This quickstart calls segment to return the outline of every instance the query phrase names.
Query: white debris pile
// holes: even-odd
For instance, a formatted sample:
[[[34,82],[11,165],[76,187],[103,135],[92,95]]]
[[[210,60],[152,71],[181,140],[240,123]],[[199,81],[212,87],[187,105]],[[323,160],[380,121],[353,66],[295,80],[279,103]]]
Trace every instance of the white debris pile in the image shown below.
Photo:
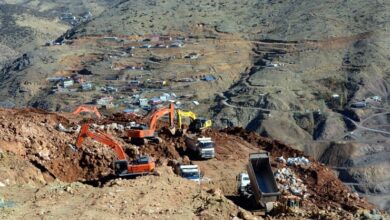
[[[124,131],[125,127],[123,125],[115,123],[113,123],[104,125],[91,124],[91,127],[94,129],[101,130],[105,130],[110,131],[108,130],[120,131],[120,132]]]
[[[125,128],[123,125],[115,123],[113,123],[105,125],[105,129],[108,130],[123,131],[124,131],[124,127]]]
[[[288,158],[287,161],[287,165],[292,166],[305,165],[309,165],[310,163],[310,162],[307,158],[303,157],[291,157],[293,158]]]
[[[285,164],[286,163],[286,159],[282,156],[281,157],[277,157],[276,160],[278,162]]]
[[[81,127],[79,125],[75,128],[69,127],[71,128],[67,128],[65,127],[60,123],[59,123],[56,128],[59,131],[69,133],[77,133],[79,132]]]
[[[278,170],[277,170],[274,175],[276,180],[277,181],[279,190],[284,194],[287,194],[292,193],[293,195],[300,196],[304,196],[307,191],[307,187],[303,183],[301,179],[297,178],[292,170],[288,168],[283,168]]]
[[[121,132],[125,130],[125,126],[122,125],[117,123],[112,123],[110,124],[102,125],[92,124],[90,125],[93,130],[98,130],[115,131],[119,131]],[[60,123],[59,123],[56,128],[58,130],[62,132],[71,133],[79,133],[81,128],[79,125],[75,128],[73,127],[67,128]]]
[[[49,154],[50,154],[49,150],[47,149],[45,149],[43,150],[39,152],[38,151],[38,155],[41,159],[46,160],[50,160]]]

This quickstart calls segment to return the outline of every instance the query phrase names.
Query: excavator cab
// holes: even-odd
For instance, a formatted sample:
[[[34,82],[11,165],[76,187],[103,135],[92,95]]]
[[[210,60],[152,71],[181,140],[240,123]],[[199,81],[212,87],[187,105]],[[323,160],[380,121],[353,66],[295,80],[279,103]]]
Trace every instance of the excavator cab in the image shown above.
[[[153,172],[155,168],[155,162],[149,157],[145,155],[140,156],[131,162],[131,165],[129,165],[127,160],[116,160],[114,163],[115,174],[118,176],[123,177],[129,177],[143,175],[149,174]]]
[[[131,126],[131,129],[138,130],[148,130],[148,126],[144,124],[139,124],[141,125]]]
[[[203,117],[197,117],[195,113],[190,111],[186,111],[178,109],[177,111],[178,125],[182,132],[183,133],[185,133],[185,131],[182,127],[182,118],[186,117],[190,119],[191,121],[189,125],[189,130],[192,132],[199,132],[203,130],[212,126],[212,121],[207,119]]]
[[[199,117],[191,122],[189,126],[189,130],[193,132],[198,132],[207,128],[211,127],[212,125],[212,121],[202,117]]]
[[[139,159],[138,157],[135,161],[134,159],[134,164],[148,164],[150,162],[150,158],[147,156],[139,156]]]
[[[114,161],[114,166],[115,174],[118,176],[123,176],[127,174],[128,174],[128,161],[126,160],[118,160]]]
[[[127,135],[131,138],[131,143],[137,145],[143,145],[147,143],[148,141],[147,139],[151,140],[154,142],[161,142],[161,140],[157,135],[157,123],[159,119],[166,115],[170,116],[169,117],[169,121],[170,125],[169,130],[173,135],[175,133],[174,120],[174,105],[172,102],[168,107],[164,107],[155,111],[151,116],[150,119],[148,126],[141,125],[137,126],[131,127],[131,129],[127,131]]]

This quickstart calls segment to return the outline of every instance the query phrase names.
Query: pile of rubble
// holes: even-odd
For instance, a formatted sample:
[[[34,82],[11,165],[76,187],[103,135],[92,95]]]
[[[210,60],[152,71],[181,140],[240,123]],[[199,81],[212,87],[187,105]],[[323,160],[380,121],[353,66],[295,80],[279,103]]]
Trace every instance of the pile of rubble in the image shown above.
[[[305,157],[304,156],[300,157],[290,157],[286,160],[283,156],[279,156],[281,157],[277,157],[276,160],[278,162],[282,162],[280,163],[286,164],[290,166],[306,166],[310,164],[310,161]]]
[[[71,127],[67,128],[63,125],[60,123],[58,123],[56,127],[57,130],[62,132],[69,133],[78,133],[80,130],[81,126],[77,125],[76,127]]]
[[[101,125],[97,124],[94,123],[90,124],[91,128],[95,130],[109,131],[113,131],[122,132],[126,129],[130,129],[131,127],[136,125],[134,121],[133,123],[129,123],[126,126],[118,123],[102,124]],[[67,133],[77,133],[79,132],[81,127],[80,125],[72,126],[67,128],[63,125],[60,122],[56,127],[58,131],[59,131]]]
[[[292,193],[293,195],[300,196],[306,198],[310,195],[307,192],[307,186],[303,184],[302,180],[296,177],[296,176],[292,170],[288,168],[283,168],[277,170],[274,175],[276,180],[278,184],[278,187],[282,194],[288,194]]]

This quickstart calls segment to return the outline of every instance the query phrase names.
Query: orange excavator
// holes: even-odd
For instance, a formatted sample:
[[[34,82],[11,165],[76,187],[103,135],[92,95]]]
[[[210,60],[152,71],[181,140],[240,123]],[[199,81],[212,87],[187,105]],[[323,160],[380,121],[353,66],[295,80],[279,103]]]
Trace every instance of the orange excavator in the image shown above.
[[[75,115],[79,114],[83,112],[90,112],[95,113],[95,114],[99,119],[102,116],[98,110],[96,106],[95,106],[82,105],[78,107],[73,113]]]
[[[175,113],[174,109],[174,105],[175,104],[171,103],[168,108],[166,107],[156,110],[150,117],[149,125],[148,126],[144,125],[133,126],[127,133],[129,135],[127,136],[131,138],[132,143],[137,144],[145,144],[146,140],[144,139],[150,139],[157,142],[160,142],[160,140],[157,136],[156,132],[158,119],[159,119],[165,115],[169,114],[169,119],[170,127],[169,129],[172,134],[176,133],[175,132],[174,117]]]
[[[149,174],[153,172],[155,167],[155,162],[151,160],[148,156],[140,156],[130,164],[129,164],[125,153],[123,149],[120,144],[115,141],[112,137],[105,133],[99,132],[94,133],[89,130],[89,124],[83,124],[82,126],[76,142],[76,147],[80,148],[85,138],[89,137],[101,143],[106,145],[114,150],[117,156],[118,160],[114,161],[115,174],[121,177],[141,175]]]

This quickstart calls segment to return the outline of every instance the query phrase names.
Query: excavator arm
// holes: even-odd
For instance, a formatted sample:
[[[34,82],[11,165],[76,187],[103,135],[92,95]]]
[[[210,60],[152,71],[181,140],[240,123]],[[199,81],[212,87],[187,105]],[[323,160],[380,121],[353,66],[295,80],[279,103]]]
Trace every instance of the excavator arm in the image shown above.
[[[72,113],[76,115],[81,113],[84,112],[90,112],[95,113],[95,114],[99,119],[102,116],[98,110],[96,106],[80,105],[82,106],[80,106]]]
[[[187,117],[191,119],[191,122],[195,120],[196,120],[197,117],[196,114],[190,111],[184,111],[179,109],[177,110],[178,122],[178,127],[181,128],[182,126],[182,119],[183,117]]]
[[[114,150],[119,160],[126,160],[126,155],[122,147],[114,140],[108,135],[103,133],[94,133],[90,131],[89,130],[89,124],[82,124],[81,129],[76,142],[76,148],[80,148],[82,144],[86,137],[89,137],[100,143],[104,144],[108,146]]]
[[[170,128],[171,132],[174,133],[174,116],[175,112],[174,109],[174,105],[175,104],[171,103],[168,108],[163,108],[156,111],[152,114],[149,122],[149,126],[145,129],[132,129],[128,131],[128,136],[132,138],[151,138],[155,136],[155,131],[157,127],[157,123],[158,119],[159,119],[165,115],[169,114],[169,118]]]
[[[150,160],[148,156],[143,156],[136,160],[135,163],[129,165],[128,161],[127,161],[125,152],[119,143],[118,143],[111,137],[107,134],[99,132],[94,133],[89,130],[89,124],[83,124],[82,126],[76,142],[76,148],[80,148],[82,144],[86,137],[89,137],[99,142],[108,146],[114,150],[118,158],[118,160],[114,162],[115,173],[119,176],[122,177],[138,175],[150,174],[155,168],[155,161]]]
[[[191,121],[189,126],[191,131],[197,132],[203,130],[212,126],[212,121],[208,119],[200,117],[198,118],[195,113],[194,113],[190,111],[177,110],[178,122],[178,127],[181,128],[182,128],[182,119],[183,117],[187,117],[190,118]]]
[[[150,129],[155,130],[156,128],[158,119],[164,116],[165,115],[169,114],[169,119],[170,127],[174,127],[174,105],[175,104],[171,103],[168,108],[163,108],[158,110],[152,115],[150,120],[149,127]]]

